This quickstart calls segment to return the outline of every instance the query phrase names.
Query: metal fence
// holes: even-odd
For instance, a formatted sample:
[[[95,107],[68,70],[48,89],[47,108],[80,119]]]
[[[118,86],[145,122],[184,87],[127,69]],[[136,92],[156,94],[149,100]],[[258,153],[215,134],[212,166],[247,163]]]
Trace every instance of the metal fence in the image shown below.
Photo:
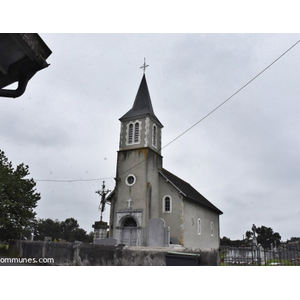
[[[253,247],[221,247],[220,250],[221,265],[224,266],[289,266],[300,266],[300,245],[292,246],[288,246],[284,245],[279,247],[278,249],[266,250],[261,246]]]

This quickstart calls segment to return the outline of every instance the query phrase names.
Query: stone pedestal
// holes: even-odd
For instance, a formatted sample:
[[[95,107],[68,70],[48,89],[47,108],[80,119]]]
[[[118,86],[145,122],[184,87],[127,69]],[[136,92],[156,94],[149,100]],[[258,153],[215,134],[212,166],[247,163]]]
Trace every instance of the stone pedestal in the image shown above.
[[[92,226],[94,229],[94,242],[100,239],[104,239],[107,238],[107,231],[108,227],[107,222],[99,221],[98,221]]]

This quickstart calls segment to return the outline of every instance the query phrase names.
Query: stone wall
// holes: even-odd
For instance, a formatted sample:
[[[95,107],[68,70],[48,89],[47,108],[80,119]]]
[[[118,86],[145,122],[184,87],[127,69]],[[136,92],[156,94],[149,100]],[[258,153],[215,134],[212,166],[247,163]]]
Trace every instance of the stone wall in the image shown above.
[[[78,243],[64,243],[36,241],[32,242],[28,241],[11,241],[9,248],[12,256],[24,258],[35,258],[37,262],[41,258],[51,258],[55,261],[51,265],[68,266],[153,266],[164,266],[168,265],[167,258],[171,253],[175,258],[175,265],[180,263],[182,257],[188,258],[193,257],[199,258],[197,265],[204,266],[215,266],[220,265],[219,253],[218,249],[193,249],[164,247],[160,248],[140,247],[130,247],[122,245],[102,245]],[[171,262],[174,263],[174,258]]]

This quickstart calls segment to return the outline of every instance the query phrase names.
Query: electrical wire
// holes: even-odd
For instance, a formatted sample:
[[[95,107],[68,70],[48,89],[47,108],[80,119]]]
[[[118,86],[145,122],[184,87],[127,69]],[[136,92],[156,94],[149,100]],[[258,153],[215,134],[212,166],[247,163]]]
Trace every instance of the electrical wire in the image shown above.
[[[249,81],[233,94],[228,98],[211,111],[190,127],[178,136],[172,140],[163,147],[160,149],[164,149],[165,148],[174,142],[193,128],[217,110],[227,102],[241,91],[252,82],[268,69],[274,64],[288,52],[300,42],[300,40],[299,40],[287,50],[270,64],[254,77]]]
[[[170,145],[185,134],[207,118],[231,99],[245,88],[262,74],[273,65],[286,54],[299,43],[300,43],[300,40],[299,40],[295,43],[288,49],[260,72],[250,80],[234,93],[203,117],[183,132],[164,146],[159,150],[159,151],[169,146]],[[89,179],[67,180],[50,180],[46,179],[40,180],[34,180],[40,182],[42,181],[47,182],[70,182],[91,181],[97,181],[107,179],[112,179],[115,177],[105,177],[107,178]],[[145,159],[122,173],[123,174],[136,167],[148,159]]]
[[[34,181],[39,182],[71,182],[69,183],[74,182],[83,182],[94,181],[105,180],[112,179],[115,177],[104,177],[106,178],[89,179],[73,179],[75,180],[69,179],[54,180],[50,179],[37,179]]]

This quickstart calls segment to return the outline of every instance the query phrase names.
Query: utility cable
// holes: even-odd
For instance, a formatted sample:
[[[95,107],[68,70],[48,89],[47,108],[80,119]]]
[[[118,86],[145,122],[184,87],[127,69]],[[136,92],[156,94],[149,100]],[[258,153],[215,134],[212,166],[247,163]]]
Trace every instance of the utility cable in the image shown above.
[[[39,182],[64,182],[64,183],[68,182],[72,183],[70,182],[81,182],[96,181],[109,179],[113,179],[113,177],[108,177],[104,178],[90,179],[73,179],[75,180],[69,179],[71,180],[67,179],[56,180],[48,179],[37,179],[34,181]]]
[[[193,125],[186,130],[178,136],[172,140],[163,147],[160,149],[164,149],[165,148],[174,142],[193,128],[217,110],[227,102],[241,91],[252,82],[257,78],[269,68],[274,64],[288,52],[300,42],[300,40],[298,40],[298,41],[282,54],[270,64],[254,77],[249,81],[233,94],[228,98],[211,111],[208,114],[203,117]]]
[[[271,63],[255,76],[229,97],[212,110],[207,114],[179,135],[164,146],[159,150],[159,151],[167,147],[181,137],[208,117],[221,107],[236,95],[245,88],[262,74],[273,65],[286,54],[299,43],[300,43],[300,40],[299,40],[295,43],[288,49],[278,57]],[[90,181],[97,181],[107,179],[112,179],[115,177],[105,177],[107,178],[92,179],[88,179],[68,180],[36,180],[34,181],[59,182],[69,182]],[[123,174],[134,168],[142,163],[148,159],[145,159],[122,173]]]

